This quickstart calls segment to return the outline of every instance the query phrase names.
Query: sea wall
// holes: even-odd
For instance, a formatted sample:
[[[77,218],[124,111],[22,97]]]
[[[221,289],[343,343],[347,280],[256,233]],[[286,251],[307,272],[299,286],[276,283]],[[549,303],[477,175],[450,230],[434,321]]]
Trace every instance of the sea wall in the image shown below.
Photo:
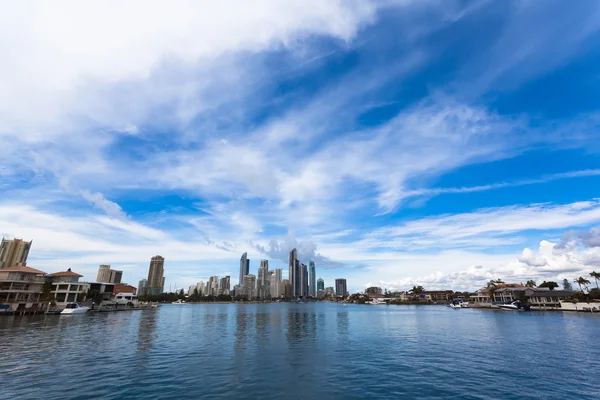
[[[600,303],[590,303],[580,302],[576,303],[561,301],[561,309],[565,311],[587,311],[600,312]]]

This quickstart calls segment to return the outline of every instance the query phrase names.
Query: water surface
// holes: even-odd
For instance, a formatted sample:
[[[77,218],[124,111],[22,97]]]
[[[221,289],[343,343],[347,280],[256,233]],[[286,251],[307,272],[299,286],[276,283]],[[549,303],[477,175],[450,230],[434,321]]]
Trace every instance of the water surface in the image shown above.
[[[600,315],[565,313],[523,313],[469,309],[454,310],[441,306],[377,306],[326,304],[201,304],[195,305],[166,305],[143,311],[67,316],[0,317],[0,398],[148,398],[152,398],[361,399],[439,398],[452,399],[600,399]]]

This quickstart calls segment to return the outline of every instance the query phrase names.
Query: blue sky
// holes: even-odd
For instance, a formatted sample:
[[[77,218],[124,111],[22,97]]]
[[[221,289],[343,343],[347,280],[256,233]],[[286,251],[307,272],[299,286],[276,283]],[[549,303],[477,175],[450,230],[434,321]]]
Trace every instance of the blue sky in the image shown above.
[[[0,68],[0,235],[34,240],[29,265],[50,272],[71,268],[93,281],[100,263],[124,270],[124,280],[134,284],[146,275],[150,256],[164,255],[167,287],[185,287],[210,276],[230,274],[236,282],[240,255],[247,250],[254,273],[261,258],[268,258],[272,268],[286,268],[287,251],[297,246],[304,261],[313,258],[328,287],[336,277],[346,277],[352,291],[372,284],[400,290],[419,283],[427,288],[475,289],[493,277],[513,281],[573,278],[600,268],[599,229],[600,142],[598,138],[600,95],[600,7],[596,1],[563,2],[441,1],[263,1],[242,5],[236,2],[129,2],[114,13],[117,3],[63,3],[60,8],[40,2],[10,5],[0,18],[0,50],[7,61]]]

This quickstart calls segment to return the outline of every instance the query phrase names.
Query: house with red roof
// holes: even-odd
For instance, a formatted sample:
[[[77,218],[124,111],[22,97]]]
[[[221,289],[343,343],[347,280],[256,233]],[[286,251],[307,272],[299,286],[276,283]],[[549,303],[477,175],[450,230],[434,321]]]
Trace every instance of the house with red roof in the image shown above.
[[[79,282],[79,278],[84,276],[74,272],[70,268],[65,271],[57,272],[46,276],[46,280],[52,284],[52,293],[58,307],[65,306],[69,303],[75,303],[85,301],[90,285],[87,283]]]
[[[5,312],[23,312],[42,311],[43,307],[41,300],[42,289],[45,281],[44,277],[47,273],[24,265],[19,265],[0,269],[0,313]]]

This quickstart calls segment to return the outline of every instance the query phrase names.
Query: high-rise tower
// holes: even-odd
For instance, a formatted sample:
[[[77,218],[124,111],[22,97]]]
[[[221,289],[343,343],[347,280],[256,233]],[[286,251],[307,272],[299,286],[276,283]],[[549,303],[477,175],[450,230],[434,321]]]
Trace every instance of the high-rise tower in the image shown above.
[[[260,299],[267,299],[270,295],[269,286],[270,288],[270,281],[268,267],[268,260],[261,260],[257,278],[257,294]]]
[[[292,287],[292,297],[296,297],[297,289],[299,283],[297,275],[299,267],[299,263],[297,254],[297,250],[295,248],[290,252],[289,261],[289,282]]]
[[[309,261],[309,296],[314,297],[316,297],[317,292],[316,283],[316,270],[314,261],[310,260],[312,261]]]
[[[151,258],[149,269],[148,278],[147,289],[147,293],[151,295],[157,295],[163,293],[164,287],[164,257],[158,255]]]
[[[0,269],[20,265],[26,265],[28,255],[33,241],[27,242],[20,239],[15,239],[9,240],[2,238],[0,245]]]
[[[250,260],[247,257],[247,252],[246,252],[241,256],[240,263],[239,284],[239,285],[243,285],[244,280],[244,276],[249,274],[249,264]]]

